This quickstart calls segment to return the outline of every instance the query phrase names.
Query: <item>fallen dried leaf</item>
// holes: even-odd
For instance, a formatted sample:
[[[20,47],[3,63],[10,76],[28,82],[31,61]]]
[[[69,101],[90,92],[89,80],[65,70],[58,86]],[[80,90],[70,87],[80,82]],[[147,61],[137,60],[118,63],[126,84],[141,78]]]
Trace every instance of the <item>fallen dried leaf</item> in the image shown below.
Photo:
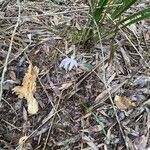
[[[105,90],[96,97],[95,101],[98,101],[105,97],[108,93],[109,92],[113,89],[110,87],[109,88]]]
[[[19,150],[25,150],[26,148],[25,149],[26,145],[25,147],[25,141],[27,140],[28,136],[24,136],[20,138],[19,141]]]
[[[16,75],[14,71],[10,71],[9,74],[10,78],[15,81],[16,79]]]
[[[17,86],[12,89],[13,93],[16,93],[17,94],[19,98],[21,98],[25,97],[26,101],[27,99],[28,109],[28,113],[31,114],[36,114],[38,110],[38,103],[34,97],[33,94],[35,93],[36,89],[36,82],[35,82],[39,72],[39,70],[36,66],[34,67],[30,64],[28,68],[28,70],[23,79],[23,81],[22,86]]]
[[[53,16],[53,21],[56,26],[59,25],[59,17],[56,15]]]
[[[24,136],[20,138],[19,141],[19,145],[25,144],[24,143],[28,137],[29,136]]]
[[[66,83],[62,84],[60,88],[58,89],[60,90],[64,90],[69,88],[72,84],[72,82],[68,82],[70,83]]]
[[[80,32],[81,28],[80,25],[76,22],[75,27],[76,25],[76,27]]]
[[[130,109],[136,107],[136,104],[135,103],[130,101],[128,98],[124,97],[123,97],[116,95],[114,99],[114,102],[119,109],[123,110]]]
[[[145,39],[146,41],[150,40],[150,33],[147,32],[145,35]]]

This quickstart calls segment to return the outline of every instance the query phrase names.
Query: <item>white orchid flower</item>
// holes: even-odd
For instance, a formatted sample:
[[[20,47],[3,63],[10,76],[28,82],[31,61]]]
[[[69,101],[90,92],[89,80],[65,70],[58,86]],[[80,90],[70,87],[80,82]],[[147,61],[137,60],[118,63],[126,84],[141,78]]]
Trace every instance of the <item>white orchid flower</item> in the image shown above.
[[[76,60],[75,61],[74,57],[70,57],[72,58],[66,58],[61,61],[60,66],[61,68],[62,66],[65,70],[69,70],[69,71],[73,69],[74,67],[77,68],[78,64]]]

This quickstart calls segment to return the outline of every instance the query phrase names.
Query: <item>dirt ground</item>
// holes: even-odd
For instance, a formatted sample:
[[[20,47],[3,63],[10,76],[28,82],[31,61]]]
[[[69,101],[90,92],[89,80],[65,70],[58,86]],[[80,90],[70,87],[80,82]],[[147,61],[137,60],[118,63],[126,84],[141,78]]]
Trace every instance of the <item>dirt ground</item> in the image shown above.
[[[102,46],[99,42],[85,43],[78,42],[82,28],[85,26],[88,18],[86,13],[88,9],[87,1],[74,1],[70,0],[48,1],[31,1],[27,0],[21,1],[19,6],[15,0],[0,0],[0,77],[2,86],[2,90],[0,106],[0,150],[99,150],[150,150],[150,140],[149,136],[150,122],[150,39],[150,25],[148,20],[143,21],[126,29],[122,32],[119,32],[114,38],[110,37],[108,40],[102,41]],[[38,110],[33,114],[29,112],[29,103],[26,97],[30,95],[38,104]],[[22,97],[13,92],[14,87],[19,86],[25,86],[27,83],[28,89]],[[148,1],[140,2],[130,9],[129,13],[148,6]],[[66,63],[75,67],[69,70]],[[31,111],[34,111],[36,105],[31,105]],[[29,67],[31,63],[32,70],[30,75]],[[36,77],[36,68],[39,72]],[[75,58],[70,57],[75,53]],[[18,13],[20,8],[20,14]]]

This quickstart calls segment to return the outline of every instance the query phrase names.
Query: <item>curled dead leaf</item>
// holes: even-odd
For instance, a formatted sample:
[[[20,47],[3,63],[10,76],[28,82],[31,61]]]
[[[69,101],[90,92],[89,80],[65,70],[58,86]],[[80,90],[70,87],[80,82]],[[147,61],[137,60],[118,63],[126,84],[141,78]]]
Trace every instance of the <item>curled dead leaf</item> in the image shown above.
[[[114,99],[114,102],[119,109],[122,110],[130,109],[136,107],[136,104],[135,103],[130,101],[128,98],[124,97],[123,97],[116,95]]]
[[[35,96],[33,96],[36,90],[36,79],[38,75],[39,71],[39,70],[36,66],[34,67],[30,64],[28,68],[27,72],[24,77],[23,80],[22,86],[17,86],[12,89],[13,93],[16,93],[16,96],[17,94],[19,98],[25,98],[27,101],[28,109],[28,113],[31,114],[36,114],[38,110],[38,103],[34,97]]]

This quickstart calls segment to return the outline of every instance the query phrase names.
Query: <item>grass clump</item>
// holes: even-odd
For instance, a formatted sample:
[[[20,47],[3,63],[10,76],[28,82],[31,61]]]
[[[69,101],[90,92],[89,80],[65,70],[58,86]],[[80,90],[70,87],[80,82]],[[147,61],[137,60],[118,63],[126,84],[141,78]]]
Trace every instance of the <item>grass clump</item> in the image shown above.
[[[130,10],[131,6],[137,2],[137,0],[120,0],[122,1],[116,0],[88,0],[89,7],[89,11],[88,15],[90,16],[88,22],[87,26],[83,34],[82,39],[85,42],[91,39],[96,39],[94,38],[98,36],[97,32],[100,32],[101,36],[106,38],[112,34],[113,34],[119,31],[119,29],[122,29],[130,25],[138,22],[142,20],[147,19],[150,17],[150,8],[145,8],[132,14],[125,16],[127,15],[122,15],[128,10]],[[99,30],[99,31],[95,31],[97,30]],[[96,30],[95,29],[96,26]]]

